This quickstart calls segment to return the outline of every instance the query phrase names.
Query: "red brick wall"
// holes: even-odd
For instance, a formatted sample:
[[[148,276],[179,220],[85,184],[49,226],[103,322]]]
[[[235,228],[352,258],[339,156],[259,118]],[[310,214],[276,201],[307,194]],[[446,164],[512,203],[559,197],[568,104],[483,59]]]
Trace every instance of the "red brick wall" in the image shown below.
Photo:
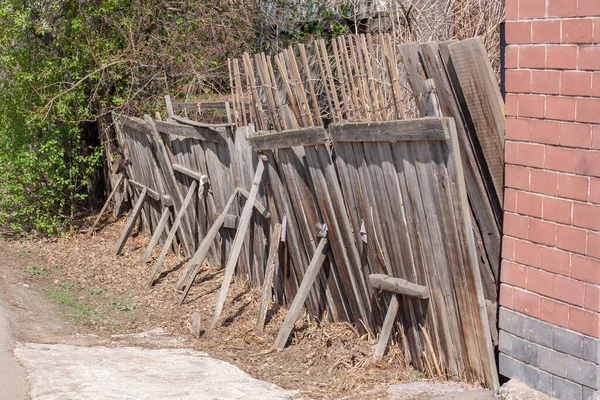
[[[600,0],[506,0],[506,118],[506,172],[505,211],[500,300],[502,306],[574,331],[600,338],[600,17]]]

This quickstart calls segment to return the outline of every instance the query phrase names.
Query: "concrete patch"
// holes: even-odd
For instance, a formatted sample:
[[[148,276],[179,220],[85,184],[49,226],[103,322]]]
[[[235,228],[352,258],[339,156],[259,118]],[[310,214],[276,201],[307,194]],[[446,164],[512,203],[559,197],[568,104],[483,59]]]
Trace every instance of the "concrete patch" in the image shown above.
[[[6,311],[0,302],[0,390],[0,398],[19,400],[27,399],[27,388],[26,375],[24,369],[12,355],[12,350],[14,343],[11,334],[9,320]]]
[[[195,399],[288,399],[296,397],[297,392],[284,390],[273,384],[256,380],[231,364],[210,358],[204,353],[186,349],[146,349],[134,347],[79,347],[61,344],[56,345],[27,343],[16,345],[15,354],[26,367],[31,385],[31,400],[69,399],[176,399],[180,400]]]

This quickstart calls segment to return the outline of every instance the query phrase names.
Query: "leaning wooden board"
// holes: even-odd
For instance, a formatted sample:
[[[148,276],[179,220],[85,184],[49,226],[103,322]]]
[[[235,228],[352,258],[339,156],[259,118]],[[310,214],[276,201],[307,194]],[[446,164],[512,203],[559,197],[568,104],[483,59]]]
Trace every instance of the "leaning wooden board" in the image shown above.
[[[421,138],[406,134],[406,140],[402,140],[403,125],[410,127],[411,121],[387,121],[389,137],[373,141],[368,124],[364,124],[364,137],[354,134],[351,140],[344,132],[344,124],[335,124],[330,127],[344,197],[350,208],[355,231],[365,222],[370,269],[381,269],[389,275],[429,287],[431,296],[428,301],[417,299],[401,299],[400,318],[405,329],[412,362],[417,366],[421,366],[421,354],[427,345],[418,325],[423,325],[431,338],[440,363],[447,373],[483,382],[490,387],[497,386],[498,381],[471,225],[455,129],[452,119],[427,119],[431,132],[442,127],[446,134],[433,139],[424,131]]]

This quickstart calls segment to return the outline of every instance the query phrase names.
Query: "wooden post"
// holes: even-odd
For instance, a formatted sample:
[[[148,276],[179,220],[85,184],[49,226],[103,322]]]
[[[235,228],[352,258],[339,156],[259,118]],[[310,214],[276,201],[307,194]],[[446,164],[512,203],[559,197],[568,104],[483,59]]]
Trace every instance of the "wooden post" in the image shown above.
[[[88,234],[90,236],[95,232],[96,226],[100,220],[103,214],[107,208],[112,198],[120,186],[124,178],[124,175],[120,175],[117,182],[114,187],[113,189],[107,198],[99,214],[95,220]]]
[[[141,193],[128,220],[124,229],[117,243],[116,250],[116,255],[120,255],[124,247],[127,240],[133,229],[135,221],[140,214],[145,200],[147,195],[147,188],[144,188]]]
[[[245,235],[249,228],[255,201],[257,196],[264,169],[264,164],[266,157],[259,157],[259,161],[248,199],[245,204],[240,218],[239,226],[233,241],[230,254],[225,269],[225,274],[221,289],[217,297],[215,312],[210,326],[207,332],[209,335],[216,326],[222,310],[238,259],[243,243]]]
[[[202,241],[196,252],[192,258],[186,270],[182,275],[177,284],[177,289],[185,284],[179,303],[180,307],[183,304],[197,273],[209,250],[211,245],[224,222],[228,212],[231,207],[238,192],[236,190],[230,197],[221,214],[213,224]]]
[[[195,179],[190,186],[187,193],[185,198],[177,214],[169,232],[166,240],[161,250],[161,252],[151,273],[148,280],[148,285],[151,286],[154,282],[154,278],[166,255],[170,246],[170,244],[174,238],[183,216],[186,212],[188,206],[192,198],[197,186],[197,182]]]
[[[264,280],[260,307],[257,320],[257,328],[262,332],[264,328],[268,305],[268,301],[273,282],[274,271],[278,263],[278,254],[279,244],[281,239],[282,225],[276,222],[273,232],[270,245],[267,268]]]
[[[410,282],[402,279],[390,277],[382,274],[371,274],[369,277],[369,284],[373,287],[377,289],[388,291],[393,293],[384,321],[378,342],[375,348],[374,355],[374,360],[381,360],[385,352],[397,313],[399,307],[398,294],[414,297],[421,299],[425,299],[429,298],[429,291],[427,287]]]
[[[324,261],[326,257],[326,248],[329,242],[327,238],[322,237],[307,269],[301,284],[287,313],[286,317],[273,346],[276,349],[283,349],[293,328],[295,323],[302,311],[303,306]]]
[[[402,279],[389,277],[383,274],[371,274],[369,277],[369,284],[374,288],[391,292],[423,299],[429,298],[428,288],[425,286],[415,284]]]
[[[159,239],[163,232],[169,218],[170,214],[170,207],[164,207],[161,217],[153,234],[150,240],[142,257],[142,263],[146,263],[149,259],[151,255],[153,249],[156,245],[158,243]]]
[[[385,318],[380,335],[379,340],[375,348],[374,355],[374,360],[381,360],[385,352],[389,338],[399,307],[399,302],[396,294],[394,293],[391,298],[391,299]]]

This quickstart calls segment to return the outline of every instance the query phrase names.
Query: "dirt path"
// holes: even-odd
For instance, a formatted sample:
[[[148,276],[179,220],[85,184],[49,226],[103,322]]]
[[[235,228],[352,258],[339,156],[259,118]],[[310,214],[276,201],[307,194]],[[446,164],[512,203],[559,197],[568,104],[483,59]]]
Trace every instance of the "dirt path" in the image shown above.
[[[28,387],[25,370],[17,361],[13,354],[14,342],[7,312],[2,301],[0,299],[0,388],[2,388],[2,393],[0,393],[0,397],[5,396],[6,399],[22,400],[28,398]]]

